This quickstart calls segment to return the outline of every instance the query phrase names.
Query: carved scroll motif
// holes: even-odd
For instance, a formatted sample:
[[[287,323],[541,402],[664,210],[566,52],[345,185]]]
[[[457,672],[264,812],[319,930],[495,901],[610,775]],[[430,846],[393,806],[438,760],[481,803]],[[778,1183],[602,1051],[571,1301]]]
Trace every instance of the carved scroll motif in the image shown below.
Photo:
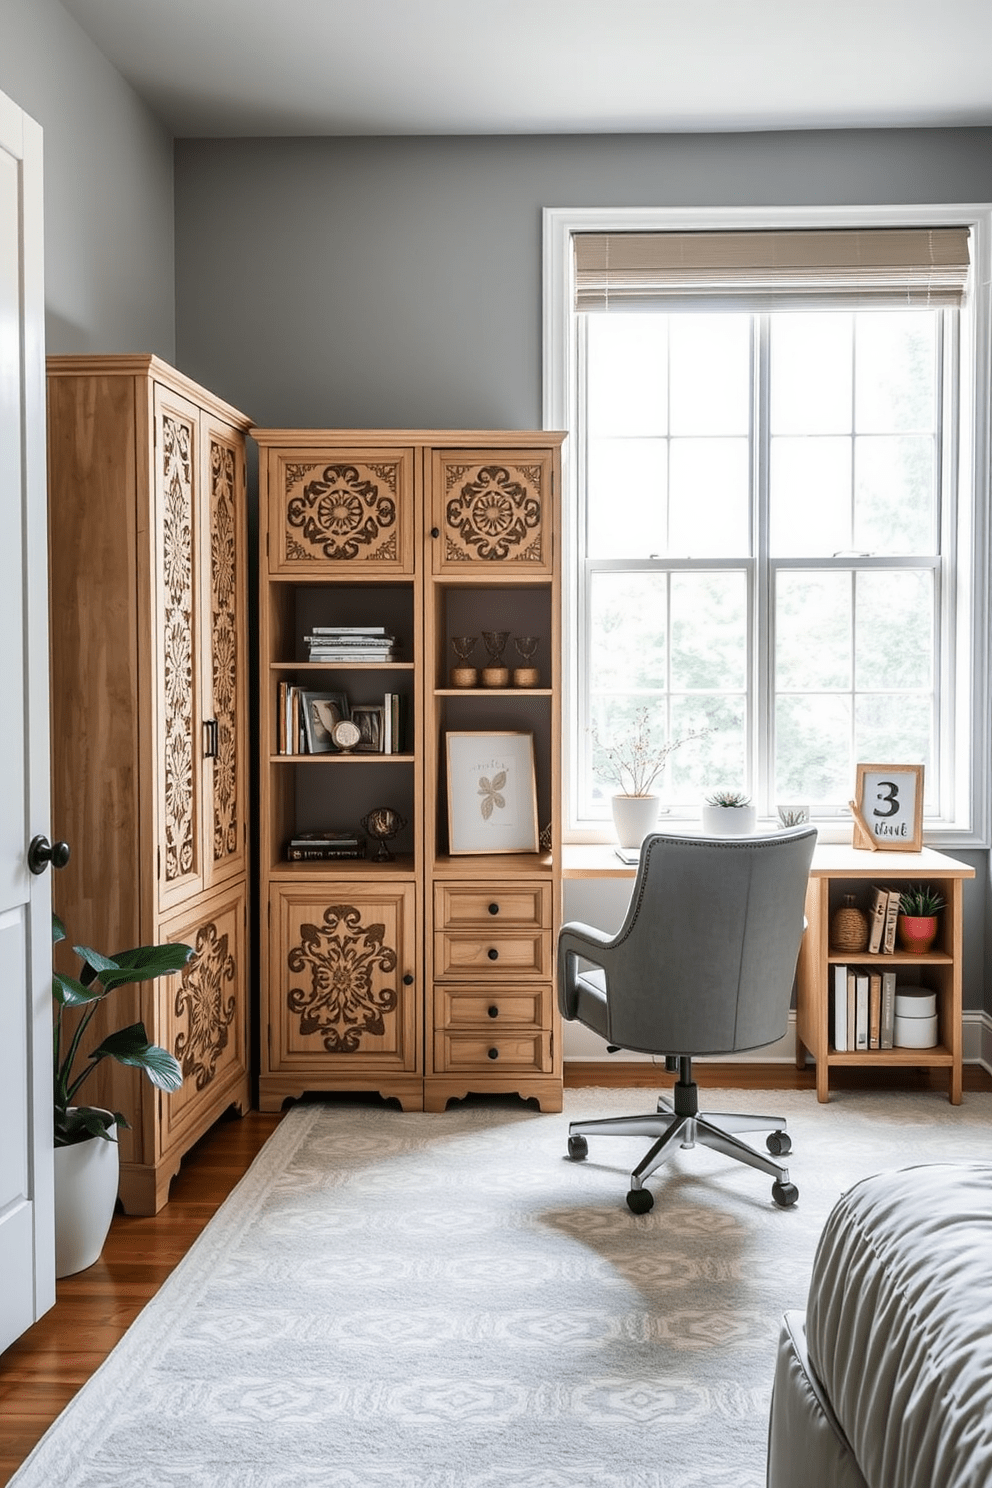
[[[291,1012],[298,1016],[302,1035],[318,1034],[327,1052],[347,1054],[359,1052],[364,1034],[381,1035],[385,1030],[384,1015],[395,1011],[399,1001],[396,987],[380,985],[383,977],[390,977],[397,967],[397,951],[384,944],[385,926],[381,923],[363,925],[361,910],[344,904],[327,907],[321,925],[307,924],[300,925],[300,944],[292,948],[287,959],[290,971],[306,977],[305,985],[291,987],[286,1001]]]
[[[164,495],[163,532],[164,641],[163,660],[165,839],[165,878],[169,883],[195,870],[195,856],[192,617],[193,613],[192,530],[193,481],[192,472],[192,432],[189,425],[169,415],[162,416],[161,472]]]
[[[395,466],[341,464],[326,465],[318,478],[309,481],[287,504],[287,520],[290,527],[298,529],[303,543],[310,545],[311,554],[325,559],[347,561],[363,555],[367,558],[394,534],[397,518],[395,491],[397,475]],[[294,541],[293,534],[286,532],[287,546]],[[388,471],[389,479],[384,479],[384,471]]]
[[[540,471],[521,466],[513,473],[504,465],[472,466],[472,477],[451,494],[453,488],[468,471],[464,466],[448,466],[446,517],[448,527],[447,556],[452,559],[463,557],[473,561],[503,561],[508,558],[532,560],[537,547],[537,562],[542,560],[541,524]],[[460,554],[452,533],[460,540],[462,547]],[[522,546],[529,536],[528,547]]]
[[[210,441],[210,481],[213,713],[218,725],[217,755],[214,761],[213,814],[213,860],[219,861],[239,850],[237,719],[238,684],[237,579],[235,452],[220,441]]]
[[[175,1001],[175,1017],[185,1020],[185,1030],[178,1033],[175,1042],[174,1053],[182,1068],[185,1080],[194,1080],[197,1091],[201,1090],[214,1078],[219,1059],[229,1041],[229,1029],[235,1018],[237,1006],[236,991],[225,995],[236,974],[235,959],[228,951],[229,937],[219,933],[215,924],[210,923],[197,930],[194,956],[185,971]]]

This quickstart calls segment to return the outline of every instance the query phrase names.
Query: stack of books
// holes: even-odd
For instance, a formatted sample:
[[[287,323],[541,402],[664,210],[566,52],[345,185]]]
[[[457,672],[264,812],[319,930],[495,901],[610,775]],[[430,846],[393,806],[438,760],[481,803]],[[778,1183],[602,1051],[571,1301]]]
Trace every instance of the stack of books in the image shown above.
[[[855,1052],[861,1050],[893,1048],[896,972],[877,972],[870,967],[833,964],[833,1041],[836,1052]]]
[[[365,664],[395,661],[398,655],[396,637],[390,634],[381,626],[349,627],[332,627],[314,626],[312,632],[303,637],[309,648],[309,662],[351,662]]]
[[[288,861],[313,861],[335,859],[357,859],[365,857],[366,840],[354,831],[332,829],[299,832],[291,838],[287,847],[286,854]]]

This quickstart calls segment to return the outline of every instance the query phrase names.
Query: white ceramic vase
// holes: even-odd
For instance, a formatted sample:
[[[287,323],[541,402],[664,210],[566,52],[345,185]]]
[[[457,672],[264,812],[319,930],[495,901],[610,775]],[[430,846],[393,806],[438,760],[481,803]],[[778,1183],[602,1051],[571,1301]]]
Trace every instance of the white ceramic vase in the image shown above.
[[[644,838],[656,827],[660,802],[658,797],[649,795],[645,796],[625,795],[612,796],[612,812],[619,845],[626,848],[640,848]]]
[[[727,836],[748,835],[754,832],[756,823],[756,812],[753,806],[738,806],[726,807],[706,804],[702,808],[702,829],[705,835]]]
[[[54,1152],[55,1184],[56,1277],[61,1279],[90,1267],[99,1258],[112,1221],[119,1183],[119,1151],[115,1127],[111,1127],[109,1142],[96,1136],[66,1147],[56,1147]]]

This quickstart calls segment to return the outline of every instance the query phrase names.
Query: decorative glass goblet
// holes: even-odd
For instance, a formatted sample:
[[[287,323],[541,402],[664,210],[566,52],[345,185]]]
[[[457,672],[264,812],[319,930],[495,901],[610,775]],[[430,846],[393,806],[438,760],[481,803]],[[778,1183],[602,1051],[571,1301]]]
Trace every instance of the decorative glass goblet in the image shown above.
[[[489,662],[482,672],[482,682],[485,687],[505,687],[509,684],[510,676],[509,668],[503,663],[503,652],[509,637],[509,631],[483,631],[482,636],[489,658]]]
[[[458,664],[450,670],[450,686],[455,687],[475,687],[478,682],[478,669],[467,664],[477,642],[477,636],[457,636],[452,638],[452,646],[458,659]]]
[[[539,643],[539,638],[534,636],[519,636],[514,638],[514,647],[526,665],[513,669],[513,685],[519,687],[536,687],[539,683],[539,669],[531,665]]]

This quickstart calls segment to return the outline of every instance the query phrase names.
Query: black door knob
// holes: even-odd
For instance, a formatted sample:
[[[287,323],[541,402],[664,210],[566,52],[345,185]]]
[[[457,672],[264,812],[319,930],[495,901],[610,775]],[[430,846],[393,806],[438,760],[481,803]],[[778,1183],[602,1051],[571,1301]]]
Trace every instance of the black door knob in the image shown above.
[[[492,961],[498,960],[499,955],[497,948],[490,948],[487,953],[488,957]]]
[[[489,904],[488,911],[492,916],[498,915],[500,908],[499,904],[495,902]]]
[[[499,1017],[499,1009],[497,1005],[491,1005],[488,1009],[488,1016],[492,1019]]]
[[[435,526],[430,529],[430,534],[432,538],[438,538],[440,534],[440,529]]]
[[[408,986],[413,984],[414,978],[412,974],[407,974],[402,978],[404,985]]]
[[[496,1048],[490,1048],[488,1051],[488,1056],[490,1060],[497,1060],[499,1056],[499,1050]]]
[[[70,859],[70,849],[67,843],[59,840],[52,845],[44,835],[37,835],[32,840],[28,849],[27,859],[29,870],[36,875],[42,874],[50,863],[56,869],[64,868]]]

